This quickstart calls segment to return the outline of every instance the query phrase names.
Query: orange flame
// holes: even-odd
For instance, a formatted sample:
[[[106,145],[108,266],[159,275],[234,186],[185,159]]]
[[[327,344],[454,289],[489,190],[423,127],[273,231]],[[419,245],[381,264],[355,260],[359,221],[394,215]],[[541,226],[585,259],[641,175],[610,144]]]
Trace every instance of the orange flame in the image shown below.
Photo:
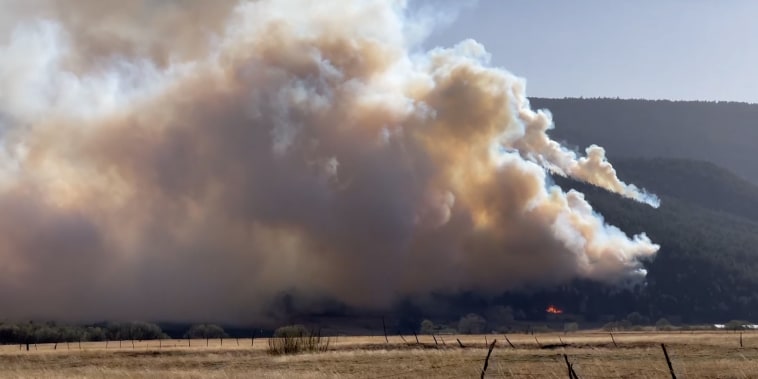
[[[546,312],[552,314],[562,314],[563,312],[563,310],[552,305],[550,305],[546,308]]]

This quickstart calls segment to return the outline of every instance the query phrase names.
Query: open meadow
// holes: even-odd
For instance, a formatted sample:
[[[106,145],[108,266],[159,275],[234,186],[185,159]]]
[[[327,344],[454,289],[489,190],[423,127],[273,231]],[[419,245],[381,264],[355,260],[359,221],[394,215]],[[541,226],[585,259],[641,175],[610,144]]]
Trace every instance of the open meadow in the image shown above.
[[[743,332],[740,348],[740,334],[733,332],[641,332],[613,333],[615,344],[608,332],[599,332],[507,335],[514,348],[500,335],[483,335],[437,336],[437,342],[429,335],[420,336],[418,345],[414,336],[390,336],[388,344],[383,336],[361,337],[331,337],[328,352],[273,356],[268,353],[268,339],[252,339],[135,341],[82,343],[31,345],[29,351],[18,345],[0,346],[0,378],[106,377],[111,378],[240,378],[245,377],[268,378],[405,378],[424,377],[447,378],[479,377],[487,354],[486,342],[498,339],[489,361],[486,378],[568,378],[565,354],[579,378],[671,378],[661,346],[664,342],[678,378],[758,378],[758,334]]]

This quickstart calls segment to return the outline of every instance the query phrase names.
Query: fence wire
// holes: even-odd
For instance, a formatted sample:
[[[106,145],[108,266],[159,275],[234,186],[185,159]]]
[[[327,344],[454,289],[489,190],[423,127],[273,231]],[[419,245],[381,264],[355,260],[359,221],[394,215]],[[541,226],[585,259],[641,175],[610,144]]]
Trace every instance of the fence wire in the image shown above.
[[[532,349],[511,348],[498,341],[498,347],[493,351],[486,377],[543,378],[548,374],[558,378],[565,369],[563,353],[574,352],[568,355],[570,362],[580,378],[614,379],[623,378],[631,378],[640,375],[647,377],[669,377],[669,371],[663,354],[656,345],[644,346],[625,346],[619,342],[618,350],[627,354],[614,357],[612,352],[608,355],[597,356],[590,350],[571,348],[559,348],[549,351]],[[439,351],[463,351],[481,353],[481,357],[471,356],[464,360],[441,365],[432,363],[418,362],[418,366],[406,368],[392,372],[383,372],[364,377],[377,379],[388,378],[422,376],[437,373],[441,370],[466,367],[473,376],[478,374],[484,364],[486,351],[479,346],[467,346],[464,350],[450,344],[438,346]],[[685,349],[686,345],[670,344],[668,348],[675,372],[684,376],[699,366],[719,359],[712,354],[694,349]],[[131,341],[122,341],[123,347],[117,347],[119,341],[108,341],[111,350],[122,352],[156,351],[160,349],[190,351],[196,348],[206,348],[207,341],[192,340],[191,346],[177,340],[169,342],[138,341],[133,349]],[[214,347],[223,350],[255,350],[264,354],[244,358],[244,362],[250,363],[272,358],[265,351],[266,338],[256,339],[254,348],[251,339],[239,339],[231,338],[223,341],[223,347],[216,343]],[[83,343],[81,349],[78,342],[68,343],[30,345],[30,350],[83,350],[102,349],[106,341],[102,341],[99,347],[94,347],[92,342]],[[758,347],[737,348],[739,353],[732,355],[731,359],[758,362]],[[20,349],[25,349],[25,345],[0,345],[6,350],[16,346]],[[534,365],[535,369],[508,367],[526,364]],[[546,364],[556,365],[543,370],[538,367]],[[536,351],[543,351],[542,355],[530,353]],[[749,377],[744,375],[735,377]],[[354,348],[361,350],[360,346]]]

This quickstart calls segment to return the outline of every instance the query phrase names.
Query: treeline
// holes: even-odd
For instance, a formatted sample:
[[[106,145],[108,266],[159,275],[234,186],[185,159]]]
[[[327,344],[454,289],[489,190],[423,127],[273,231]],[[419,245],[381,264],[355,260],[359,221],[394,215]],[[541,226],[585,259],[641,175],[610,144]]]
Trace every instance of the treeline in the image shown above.
[[[37,322],[25,322],[23,323],[0,323],[0,344],[21,344],[75,342],[134,340],[139,341],[165,339],[171,338],[156,324],[145,322],[119,322],[91,325],[62,325],[52,322],[41,323]],[[222,338],[228,337],[223,328],[217,325],[209,324],[192,325],[182,337],[195,339]]]
[[[645,284],[632,288],[604,288],[587,283],[562,287],[548,296],[560,300],[568,310],[597,320],[620,321],[625,313],[638,312],[652,320],[665,318],[674,323],[723,323],[731,319],[758,319],[758,219],[758,187],[740,179],[720,168],[703,162],[658,159],[654,160],[620,160],[618,166],[621,178],[630,178],[662,197],[661,208],[655,209],[624,199],[589,185],[560,179],[555,181],[565,188],[575,188],[584,193],[591,204],[610,223],[630,234],[645,233],[662,248],[654,259],[643,262],[648,274]]]
[[[51,343],[62,342],[91,341],[104,341],[107,337],[107,332],[103,328],[97,327],[63,326],[50,323],[41,324],[37,323],[25,323],[21,324],[0,324],[0,343],[5,344]]]
[[[627,322],[630,314],[641,314],[647,321],[641,325],[650,326],[667,321],[674,325],[723,324],[731,320],[758,321],[758,187],[710,163],[673,159],[615,160],[620,178],[642,186],[661,197],[661,207],[657,209],[621,197],[590,185],[558,177],[552,179],[565,190],[575,189],[583,193],[596,211],[611,225],[615,225],[630,235],[644,232],[661,247],[655,258],[641,262],[648,273],[645,281],[634,285],[617,286],[579,279],[549,288],[531,288],[506,292],[495,296],[473,293],[453,295],[434,295],[419,305],[407,301],[390,316],[399,321],[391,327],[400,331],[457,329],[460,333],[470,329],[491,331],[510,326],[516,330],[526,325],[542,322],[558,329],[560,323],[547,321],[576,322],[586,327],[630,328],[640,324]],[[564,311],[557,317],[546,312],[547,305],[555,305]],[[461,323],[461,316],[468,313],[480,314],[484,320],[471,316]],[[424,319],[435,321],[420,327]],[[507,307],[493,313],[496,306]]]
[[[5,344],[45,343],[98,341],[115,340],[151,340],[169,338],[166,334],[162,332],[161,328],[155,324],[143,322],[111,323],[104,325],[96,326],[60,325],[53,322],[43,323],[30,322],[26,323],[0,323],[0,343]]]

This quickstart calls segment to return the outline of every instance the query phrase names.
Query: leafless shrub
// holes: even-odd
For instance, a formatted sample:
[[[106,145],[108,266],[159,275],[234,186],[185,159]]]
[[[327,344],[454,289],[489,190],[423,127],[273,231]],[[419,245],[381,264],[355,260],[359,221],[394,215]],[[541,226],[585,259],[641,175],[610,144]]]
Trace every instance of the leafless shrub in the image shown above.
[[[319,331],[308,330],[301,325],[296,325],[292,326],[286,326],[276,330],[273,337],[269,339],[268,353],[274,355],[282,355],[297,354],[307,352],[324,352],[328,350],[330,339],[327,337],[322,337]]]

